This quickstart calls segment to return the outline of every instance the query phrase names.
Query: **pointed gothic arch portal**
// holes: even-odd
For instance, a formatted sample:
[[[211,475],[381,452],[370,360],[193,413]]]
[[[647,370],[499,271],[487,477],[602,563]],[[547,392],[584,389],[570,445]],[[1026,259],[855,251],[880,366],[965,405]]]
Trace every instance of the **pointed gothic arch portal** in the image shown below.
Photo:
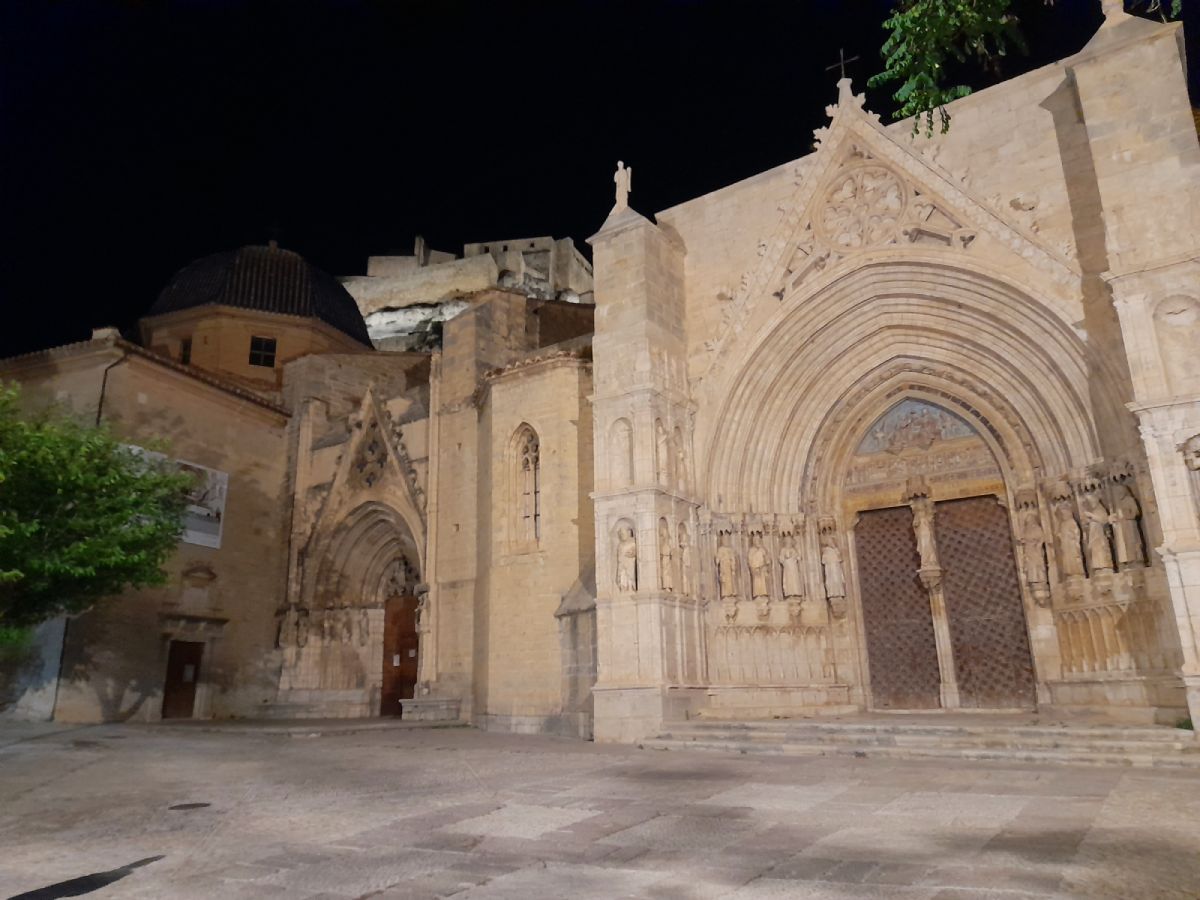
[[[896,402],[866,428],[848,458],[842,483],[842,509],[854,524],[853,539],[861,624],[872,706],[877,709],[970,708],[1027,709],[1036,705],[1035,677],[1011,526],[1007,509],[1004,471],[992,446],[966,418],[928,399],[909,396]]]
[[[421,580],[421,549],[408,520],[390,504],[369,500],[351,508],[316,545],[312,553],[317,563],[303,593],[304,601],[290,608],[281,629],[280,644],[285,656],[279,701],[304,706],[313,714],[369,716],[401,714],[400,700],[413,698],[417,680],[420,630],[422,626],[417,587]]]

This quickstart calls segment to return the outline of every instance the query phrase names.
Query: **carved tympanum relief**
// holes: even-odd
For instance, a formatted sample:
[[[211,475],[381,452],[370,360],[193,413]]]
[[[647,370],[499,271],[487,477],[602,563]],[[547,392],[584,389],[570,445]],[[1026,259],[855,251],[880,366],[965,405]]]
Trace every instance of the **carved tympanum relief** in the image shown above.
[[[922,477],[931,485],[946,482],[976,481],[984,489],[1002,483],[1002,473],[991,450],[976,430],[963,419],[943,408],[919,399],[907,398],[896,404],[871,425],[855,450],[845,481],[845,493],[855,505],[874,506],[892,502],[911,478]]]

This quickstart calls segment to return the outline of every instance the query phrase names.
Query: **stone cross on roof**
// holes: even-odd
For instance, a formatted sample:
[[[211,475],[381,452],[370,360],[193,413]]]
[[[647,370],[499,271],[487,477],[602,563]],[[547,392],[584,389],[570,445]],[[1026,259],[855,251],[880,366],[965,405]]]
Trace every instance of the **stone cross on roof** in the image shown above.
[[[831,71],[838,68],[840,72],[840,79],[846,79],[845,67],[849,63],[857,61],[861,58],[857,55],[847,59],[844,55],[844,49],[839,47],[839,62],[826,67],[824,71]]]

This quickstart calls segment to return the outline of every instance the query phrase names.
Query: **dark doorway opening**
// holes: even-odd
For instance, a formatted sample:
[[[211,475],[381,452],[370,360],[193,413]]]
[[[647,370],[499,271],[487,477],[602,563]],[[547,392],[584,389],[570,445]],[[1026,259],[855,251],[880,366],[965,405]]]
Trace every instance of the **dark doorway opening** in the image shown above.
[[[166,678],[163,693],[162,718],[191,718],[194,713],[196,690],[204,647],[204,642],[196,642],[172,640],[169,649]]]

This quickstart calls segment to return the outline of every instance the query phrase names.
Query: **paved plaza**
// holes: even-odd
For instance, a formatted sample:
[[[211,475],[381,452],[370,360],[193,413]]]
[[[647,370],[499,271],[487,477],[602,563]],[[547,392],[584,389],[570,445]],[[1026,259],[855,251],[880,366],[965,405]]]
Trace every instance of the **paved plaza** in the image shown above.
[[[0,725],[0,897],[50,898],[82,895],[104,898],[512,898],[661,898],[1013,898],[1040,897],[1189,898],[1200,897],[1200,774],[1174,771],[881,761],[873,759],[769,758],[603,746],[552,738],[487,734],[464,728],[422,729],[383,726],[363,731],[264,733],[253,728],[213,731],[191,727],[119,726],[26,729]]]

